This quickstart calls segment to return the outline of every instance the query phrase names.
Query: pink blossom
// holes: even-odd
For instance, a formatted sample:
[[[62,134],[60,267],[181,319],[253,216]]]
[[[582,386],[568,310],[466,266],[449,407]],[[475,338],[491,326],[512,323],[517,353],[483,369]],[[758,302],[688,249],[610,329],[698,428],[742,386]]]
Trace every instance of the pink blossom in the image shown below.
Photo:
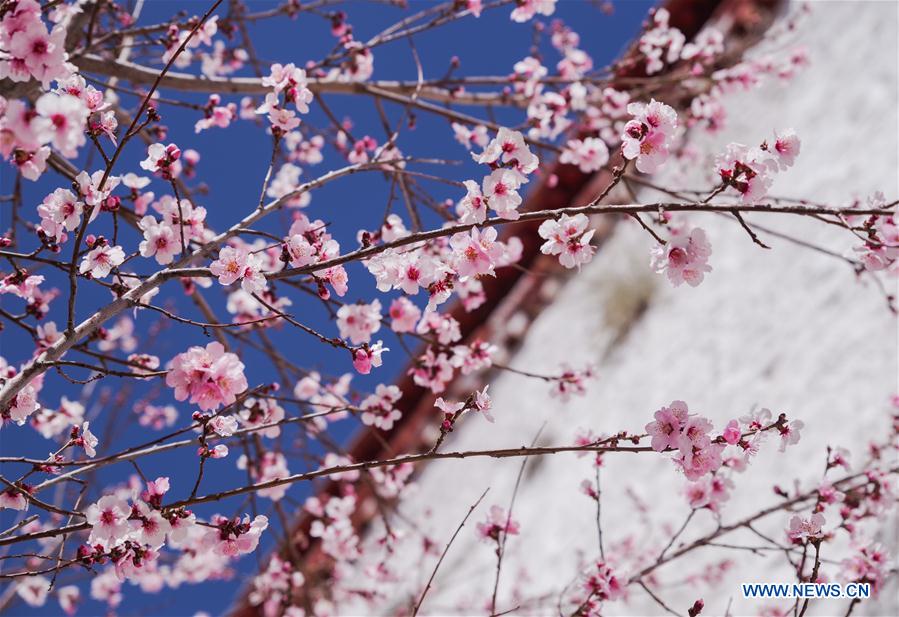
[[[376,279],[379,291],[385,292],[394,289],[399,289],[410,295],[416,294],[422,287],[426,288],[449,273],[450,268],[432,256],[420,251],[404,251],[389,249],[368,260],[365,264],[368,270]]]
[[[250,477],[257,483],[269,482],[283,479],[290,476],[290,471],[287,465],[287,458],[279,452],[264,452],[254,461],[248,461],[247,455],[241,455],[237,462],[238,469],[246,469]],[[282,500],[289,487],[286,483],[259,490],[259,495],[273,501]]]
[[[789,522],[788,535],[789,539],[795,543],[800,544],[823,539],[824,535],[822,528],[826,521],[824,517],[821,513],[817,512],[805,519],[797,515],[792,517]]]
[[[707,509],[713,512],[719,512],[722,506],[730,498],[730,491],[733,487],[733,482],[718,475],[711,475],[700,479],[687,485],[686,494],[690,507],[694,509]]]
[[[477,227],[473,227],[468,234],[464,232],[452,235],[450,242],[454,256],[454,267],[460,277],[465,277],[485,275],[494,275],[494,266],[503,254],[503,248],[501,244],[496,242],[497,232],[495,228],[487,228],[482,231]]]
[[[348,304],[341,306],[337,313],[337,324],[342,338],[349,339],[352,344],[357,345],[363,343],[370,343],[372,335],[380,330],[381,324],[381,305],[379,300],[375,299],[370,304]]]
[[[210,97],[205,109],[205,117],[197,121],[194,126],[195,134],[213,127],[227,128],[233,120],[237,119],[237,112],[236,105],[232,103],[226,106],[219,105],[220,97],[216,94],[210,95]]]
[[[723,463],[722,457],[723,445],[712,442],[706,438],[696,442],[691,442],[682,436],[680,445],[684,446],[676,459],[688,480],[696,480],[705,475],[717,471]]]
[[[266,191],[266,196],[276,199],[283,200],[291,207],[295,207],[302,208],[308,206],[311,201],[311,194],[307,191],[299,191],[299,179],[302,172],[301,168],[291,163],[285,163],[278,170],[268,187]]]
[[[487,145],[489,138],[487,132],[487,127],[483,125],[477,125],[471,129],[461,124],[455,122],[451,124],[456,140],[470,151],[473,145],[477,145],[483,148]]]
[[[262,271],[262,258],[258,253],[250,252],[245,246],[236,247],[226,246],[220,250],[218,259],[210,263],[210,272],[217,277],[220,284],[229,286],[240,278],[241,286],[247,293],[254,294],[260,293],[266,289],[267,283],[265,276]]]
[[[48,93],[41,96],[35,104],[35,109],[40,116],[46,120],[46,126],[43,131],[42,141],[48,141],[65,156],[72,157],[77,156],[77,148],[85,144],[85,124],[90,112],[81,100],[73,96]]]
[[[545,92],[538,92],[527,108],[527,113],[532,125],[528,132],[529,137],[533,139],[543,138],[555,139],[571,126],[571,122],[567,116],[569,101],[559,93],[551,91]]]
[[[139,419],[138,421],[141,426],[149,426],[155,429],[159,429],[174,425],[178,417],[178,413],[175,407],[171,405],[161,406],[147,405],[139,408]]]
[[[729,143],[725,151],[716,158],[716,168],[720,178],[724,184],[736,190],[740,194],[742,203],[754,203],[764,198],[773,182],[773,172],[778,168],[780,158],[774,160],[770,153],[759,148],[753,148],[737,143]],[[783,146],[789,151],[790,146]]]
[[[305,70],[296,67],[293,63],[285,65],[276,63],[271,66],[270,75],[262,80],[263,86],[272,87],[277,94],[283,92],[288,103],[294,103],[298,112],[303,113],[309,113],[309,104],[313,99],[313,93],[309,89]]]
[[[223,517],[217,517],[217,524],[218,530],[212,534],[213,548],[215,553],[223,556],[232,557],[253,552],[258,545],[262,533],[268,526],[268,518],[263,515],[258,515],[251,521],[247,515],[242,520],[238,518],[232,519],[227,519]]]
[[[404,490],[409,486],[414,467],[411,463],[401,463],[403,464],[380,468],[374,468],[368,471],[377,485],[376,489],[379,495],[385,498],[394,498],[400,496]]]
[[[27,81],[28,73],[41,82],[44,88],[49,88],[51,81],[64,78],[72,73],[66,65],[65,39],[66,29],[60,26],[54,27],[50,33],[39,19],[28,20],[26,27],[12,34],[8,42],[8,49],[11,61],[0,63],[0,77],[9,77],[15,81]]]
[[[137,501],[135,505],[136,518],[130,521],[133,536],[140,544],[147,545],[154,549],[161,547],[165,542],[166,536],[171,530],[171,523],[157,510],[152,508],[142,501]]]
[[[91,526],[90,536],[88,542],[93,545],[99,543],[107,548],[111,548],[124,540],[130,529],[128,518],[132,512],[126,501],[114,495],[106,495],[97,502],[89,507],[85,513],[86,519]]]
[[[595,500],[599,500],[599,494],[595,487],[594,482],[588,479],[583,479],[580,484],[580,492]]]
[[[89,422],[84,422],[81,427],[80,432],[80,436],[76,441],[76,445],[83,447],[88,457],[92,457],[96,456],[96,447],[99,442],[98,438],[89,430]]]
[[[292,110],[276,108],[272,108],[268,113],[268,118],[272,125],[273,129],[283,132],[288,132],[294,129],[300,125],[300,120]]]
[[[175,398],[180,401],[190,399],[190,403],[195,403],[203,410],[212,410],[222,405],[228,405],[236,401],[236,395],[247,389],[247,382],[244,373],[244,365],[235,354],[225,351],[223,346],[217,342],[212,342],[203,347],[195,346],[176,356],[171,363],[171,369],[166,376],[166,384],[175,389]]]
[[[134,323],[130,318],[123,316],[118,319],[113,326],[106,328],[101,331],[98,346],[102,351],[109,351],[117,348],[127,352],[133,351],[137,345],[137,339],[133,336],[134,328]]]
[[[520,531],[520,527],[519,523],[506,514],[505,509],[497,505],[492,505],[487,516],[486,521],[476,524],[477,532],[479,538],[486,541],[492,541],[497,542],[504,541],[508,535],[518,535]]]
[[[3,138],[0,142],[0,152],[5,158],[9,158],[16,149],[16,157],[20,156],[18,151],[35,151],[43,145],[41,139],[46,120],[37,115],[24,101],[17,99],[7,101],[3,99],[0,103],[0,117],[2,130],[0,134]]]
[[[490,412],[493,404],[491,398],[487,392],[489,385],[486,385],[483,389],[474,393],[474,409],[482,413],[487,420],[492,423],[496,421]]]
[[[332,452],[326,454],[322,462],[322,468],[342,467],[352,465],[353,463],[352,459],[346,456],[342,456]],[[350,470],[336,473],[329,476],[342,481],[354,482],[360,478],[360,471],[356,470]]]
[[[109,138],[114,147],[118,144],[115,134],[118,124],[114,111],[110,110],[92,115],[88,121],[88,134],[95,136],[104,135]]]
[[[868,239],[863,245],[854,247],[854,251],[858,253],[867,270],[874,272],[893,268],[899,256],[899,217],[895,213],[891,216],[884,216],[874,217],[868,224]],[[866,207],[872,209],[887,209],[886,199],[881,191],[867,197],[865,203]]]
[[[588,364],[582,369],[575,369],[564,363],[561,368],[563,373],[553,380],[549,396],[557,397],[563,402],[569,401],[572,395],[584,396],[586,393],[586,381],[596,377],[593,366]]]
[[[374,345],[358,348],[353,351],[353,363],[355,370],[361,374],[369,374],[372,367],[378,367],[382,365],[382,360],[381,356],[383,352],[389,351],[389,348],[384,347],[382,341],[377,341]]]
[[[687,404],[682,401],[674,401],[667,407],[663,407],[654,413],[655,421],[646,425],[645,429],[652,438],[651,444],[653,449],[659,452],[669,449],[677,448],[682,426],[686,423],[688,416]]]
[[[475,18],[479,18],[481,14],[482,8],[482,0],[465,0],[465,7]]]
[[[451,402],[446,400],[441,397],[437,397],[434,404],[440,410],[447,416],[452,416],[465,408],[465,402]]]
[[[81,593],[78,587],[74,585],[64,585],[66,586],[59,587],[57,593],[60,606],[67,616],[71,616],[75,614],[77,609],[77,605],[80,599]]]
[[[5,509],[10,509],[20,511],[27,511],[29,502],[25,495],[20,491],[15,488],[10,487],[0,491],[0,510]],[[27,490],[27,488],[23,488],[23,490]]]
[[[539,164],[539,160],[529,149],[521,133],[501,126],[495,138],[491,140],[480,155],[472,155],[476,162],[483,164],[492,164],[497,165],[501,163],[511,165],[511,170],[518,172],[521,184],[526,181],[525,176],[533,172]],[[485,193],[489,192],[485,186]]]
[[[593,597],[601,601],[620,599],[625,593],[625,583],[619,580],[612,569],[603,562],[597,562],[596,567],[596,571],[589,574],[584,581],[583,586],[585,591],[589,597]]]
[[[120,178],[116,176],[109,176],[101,190],[100,186],[103,180],[104,174],[104,170],[99,170],[89,175],[87,171],[82,171],[76,176],[75,180],[84,203],[90,206],[98,207],[102,205],[109,196],[111,192],[120,182]],[[90,218],[97,216],[95,211]]]
[[[286,595],[293,589],[301,588],[305,580],[302,573],[294,570],[294,566],[289,561],[281,559],[277,554],[272,554],[267,567],[252,580],[252,588],[248,595],[249,602],[255,606],[263,605],[264,614],[271,614],[267,607],[271,604],[275,604],[280,607]],[[304,614],[297,617],[305,617]]]
[[[170,490],[170,482],[168,477],[159,477],[154,481],[147,481],[146,488],[141,494],[141,499],[146,502],[157,507],[161,505],[163,496]]]
[[[467,375],[472,373],[492,366],[492,357],[498,350],[497,346],[479,339],[471,342],[469,345],[458,345],[453,348],[453,355],[450,361],[454,367],[460,368],[462,374]]]
[[[27,273],[20,273],[9,275],[0,280],[0,293],[6,294],[9,293],[26,300],[30,300],[38,290],[40,285],[44,282],[45,278],[43,275],[27,275]]]
[[[604,141],[595,137],[588,137],[583,140],[579,139],[569,140],[559,159],[561,163],[577,166],[585,174],[596,172],[608,163],[609,157],[608,149]]]
[[[66,237],[66,230],[70,232],[78,228],[81,222],[84,205],[69,189],[58,188],[52,193],[46,196],[37,209],[38,213],[41,218],[41,229],[50,237],[59,243],[64,241]]]
[[[285,419],[286,411],[274,399],[249,397],[244,401],[244,405],[238,413],[242,425],[249,428],[269,427],[256,431],[256,434],[269,438],[277,438],[281,433],[281,429],[276,424]]]
[[[113,268],[117,267],[123,263],[125,259],[125,255],[123,249],[119,246],[111,246],[107,244],[103,244],[97,246],[87,253],[83,259],[79,267],[80,274],[90,274],[91,278],[102,279],[109,275]]]
[[[703,479],[698,481],[689,483],[686,487],[685,492],[689,506],[695,510],[705,508],[709,506],[711,502],[711,495],[709,483]]]
[[[138,225],[143,232],[144,239],[139,245],[140,254],[144,257],[155,257],[156,262],[162,265],[170,264],[173,260],[175,255],[181,253],[181,243],[178,231],[168,224],[158,222],[153,216],[147,215],[140,220]]]
[[[804,423],[800,420],[793,420],[788,424],[778,428],[781,437],[781,441],[779,449],[780,452],[784,452],[789,445],[794,445],[800,441],[800,432],[804,427]]]
[[[122,582],[117,575],[114,568],[108,568],[102,573],[92,578],[90,586],[91,590],[90,594],[93,599],[105,602],[110,607],[114,607],[121,603],[122,597],[121,590]]]
[[[342,265],[338,265],[316,273],[322,280],[328,283],[339,297],[345,296],[348,290],[348,276],[346,270]]]
[[[396,214],[389,214],[386,218],[384,223],[381,228],[381,237],[384,242],[392,242],[405,237],[410,234],[401,217]]]
[[[695,481],[707,474],[717,471],[723,463],[722,452],[725,446],[711,439],[710,432],[713,424],[704,417],[688,415],[687,405],[681,401],[674,401],[670,407],[659,410],[656,414],[656,421],[647,425],[646,430],[652,437],[652,448],[660,452],[670,448],[677,448],[678,452],[675,461],[689,480]]]
[[[215,459],[226,458],[229,453],[229,448],[224,444],[218,444],[211,449],[206,452],[205,453],[201,447],[200,451],[200,455],[204,455],[210,458]]]
[[[537,14],[548,16],[552,15],[555,10],[556,0],[517,0],[516,5],[512,12],[510,17],[512,21],[522,23],[530,20]]]
[[[594,248],[589,244],[595,230],[585,230],[589,222],[585,214],[578,214],[573,217],[564,214],[557,220],[547,219],[538,227],[538,234],[547,241],[541,247],[541,253],[551,255],[559,255],[560,263],[567,268],[579,267],[592,259]]]
[[[459,322],[449,314],[442,314],[435,311],[426,312],[416,329],[417,334],[435,334],[439,343],[443,345],[448,345],[459,340],[462,337]]]
[[[290,151],[290,158],[300,163],[311,165],[317,165],[323,161],[323,156],[321,151],[324,146],[324,138],[320,135],[314,135],[305,140],[299,132],[294,131],[285,136],[285,143]]]
[[[55,322],[50,321],[37,326],[37,340],[41,349],[46,349],[50,347],[60,340],[63,335],[59,332]]]
[[[766,408],[762,408],[747,415],[740,418],[739,421],[746,426],[748,431],[756,432],[770,425],[772,417],[772,412]]]
[[[687,42],[683,47],[681,54],[681,59],[688,60],[694,60],[701,63],[707,64],[711,62],[724,51],[724,36],[720,30],[712,27],[706,27],[697,34],[693,41]]]
[[[360,407],[363,411],[360,417],[363,424],[376,427],[386,431],[391,429],[396,421],[402,417],[402,413],[393,406],[401,397],[401,390],[395,385],[387,386],[378,383],[374,394],[368,396],[361,402]]]
[[[846,448],[838,447],[831,452],[831,457],[828,463],[828,467],[842,467],[848,471],[851,469],[851,465],[849,461],[850,453]]]
[[[394,287],[400,289],[406,293],[412,295],[417,294],[420,287],[428,287],[445,269],[435,259],[422,253],[409,252],[398,257],[396,264],[399,270]]]
[[[148,157],[140,163],[141,168],[156,174],[167,181],[179,176],[182,167],[178,161],[181,155],[181,151],[176,144],[169,144],[166,146],[160,143],[155,143],[148,146]]]
[[[375,149],[377,144],[371,136],[365,136],[364,138],[359,140],[354,143],[347,156],[347,160],[352,164],[364,164],[370,161],[369,153]]]
[[[471,180],[465,180],[464,184],[466,188],[466,194],[458,203],[456,209],[456,213],[459,218],[459,222],[463,224],[481,224],[486,220],[487,212],[487,203],[477,183]]]
[[[424,354],[418,358],[416,365],[409,369],[415,383],[423,387],[429,388],[433,393],[438,394],[444,390],[448,381],[452,379],[453,373],[453,367],[445,353],[435,353],[434,349],[429,346]]]
[[[548,73],[548,69],[542,65],[539,59],[532,56],[529,56],[518,62],[513,67],[514,73],[512,77],[514,90],[528,98],[536,97],[543,89],[543,85],[541,81]]]
[[[35,182],[43,173],[46,169],[47,162],[52,150],[48,147],[41,147],[31,153],[23,150],[17,150],[15,156],[12,161],[24,178]]]
[[[742,434],[737,420],[730,420],[727,425],[723,433],[724,440],[731,445],[737,444],[742,439]]]
[[[680,59],[685,40],[684,34],[679,30],[670,26],[669,21],[670,15],[667,9],[658,7],[653,14],[652,27],[646,30],[638,43],[638,48],[645,58],[647,75],[652,75],[662,70],[665,66],[673,63]]]
[[[707,240],[704,230],[695,227],[689,234],[686,230],[679,230],[675,232],[665,245],[656,246],[652,252],[652,267],[658,273],[665,273],[672,284],[676,287],[684,282],[693,287],[698,286],[703,280],[705,273],[712,271],[707,262],[711,252],[711,247]]]
[[[622,152],[625,158],[630,160],[636,159],[636,168],[643,173],[654,173],[667,160],[678,123],[676,112],[669,106],[654,99],[649,104],[633,103],[628,105],[627,110],[634,118],[625,125],[622,137],[623,147]]]
[[[14,587],[16,593],[23,602],[31,607],[40,607],[44,605],[51,589],[51,582],[46,577],[39,575],[33,575],[19,580]]]
[[[888,555],[883,546],[873,543],[854,548],[852,555],[841,562],[840,578],[848,582],[866,582],[871,584],[875,593],[881,589],[889,572],[889,563]]]
[[[312,522],[310,530],[310,536],[321,538],[323,551],[339,561],[355,560],[359,555],[359,538],[356,534],[350,517],[356,507],[356,497],[352,493],[342,497],[330,497],[323,507],[319,501],[315,498],[308,499],[306,509],[320,518]]]
[[[399,333],[406,333],[414,331],[416,323],[420,320],[422,314],[420,309],[407,298],[403,296],[394,299],[389,308],[389,313],[391,321],[390,326],[393,331]]]
[[[222,437],[231,437],[238,428],[238,423],[236,418],[232,416],[217,415],[209,421],[208,426],[218,435]]]
[[[772,152],[776,158],[781,170],[791,167],[800,152],[801,143],[799,138],[793,129],[788,129],[782,132],[775,132],[775,141],[773,145]]]
[[[48,439],[59,436],[65,431],[70,431],[72,426],[82,425],[85,412],[84,406],[77,401],[71,401],[63,396],[57,409],[53,410],[42,408],[32,417],[31,424],[42,436]]]
[[[683,453],[688,453],[697,448],[705,446],[710,440],[709,434],[712,429],[712,424],[708,419],[698,416],[689,416],[682,426],[677,446]]]

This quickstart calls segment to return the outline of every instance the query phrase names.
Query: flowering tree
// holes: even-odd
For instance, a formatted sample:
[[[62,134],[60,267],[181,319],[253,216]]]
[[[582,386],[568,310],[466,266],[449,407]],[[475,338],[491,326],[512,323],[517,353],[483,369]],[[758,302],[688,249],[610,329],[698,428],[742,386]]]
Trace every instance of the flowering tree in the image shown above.
[[[278,545],[248,584],[246,603],[264,615],[335,615],[349,599],[376,602],[391,593],[393,545],[416,524],[395,514],[419,464],[436,459],[533,457],[562,452],[593,455],[597,477],[581,485],[596,507],[598,550],[576,580],[552,598],[530,598],[532,610],[594,616],[636,587],[651,595],[661,611],[698,616],[704,606],[669,607],[653,572],[766,517],[782,517],[782,538],[761,537],[764,546],[789,562],[798,582],[820,582],[828,576],[881,588],[892,571],[888,553],[871,540],[896,500],[896,410],[888,437],[857,457],[849,471],[849,453],[822,446],[823,474],[819,486],[779,489],[779,500],[744,519],[724,524],[719,514],[755,456],[773,456],[799,441],[804,420],[768,410],[732,410],[733,421],[717,427],[681,400],[641,412],[644,419],[613,434],[579,433],[566,444],[480,450],[449,450],[444,444],[460,423],[490,422],[504,410],[490,399],[488,377],[507,370],[547,383],[560,402],[588,394],[594,367],[561,367],[553,375],[500,365],[492,341],[465,338],[450,306],[473,312],[488,299],[484,282],[520,265],[526,240],[570,270],[592,261],[599,217],[634,221],[652,242],[646,265],[683,292],[714,281],[713,239],[699,225],[702,215],[726,215],[762,250],[764,231],[744,217],[800,216],[841,228],[857,247],[842,259],[882,288],[890,311],[894,303],[881,280],[898,272],[899,234],[896,203],[877,193],[863,203],[823,204],[768,195],[775,176],[789,173],[802,144],[791,128],[751,135],[716,154],[710,186],[688,190],[656,184],[650,174],[689,161],[689,134],[716,130],[726,121],[722,99],[764,81],[788,79],[808,61],[800,49],[759,57],[722,25],[685,35],[662,8],[649,13],[636,44],[617,62],[601,69],[581,46],[579,34],[553,16],[556,0],[458,0],[411,10],[368,40],[357,38],[348,16],[330,1],[278,3],[254,13],[240,2],[215,1],[200,15],[175,14],[162,23],[142,23],[140,3],[3,0],[0,4],[0,152],[6,161],[3,203],[11,224],[1,240],[3,329],[22,332],[34,345],[3,347],[0,397],[4,449],[26,431],[37,432],[53,451],[1,456],[2,577],[11,585],[2,599],[39,607],[52,600],[72,615],[83,593],[116,608],[128,582],[147,592],[220,579],[268,534]],[[624,453],[667,457],[683,475],[691,514],[663,547],[633,547],[638,557],[624,560],[605,553],[600,474],[603,459]],[[187,109],[197,134],[249,125],[271,147],[268,161],[246,161],[247,182],[258,176],[258,198],[222,227],[212,225],[200,152],[181,148],[162,120],[165,107]],[[532,25],[535,41],[548,40],[557,60],[533,50],[504,76],[463,75],[455,60],[443,77],[430,78],[416,51],[440,27],[479,19],[488,10]],[[438,437],[424,450],[353,461],[334,436],[331,425],[353,422],[383,439],[403,417],[401,388],[378,376],[389,358],[407,353],[411,381],[433,396]],[[481,507],[482,495],[447,538],[426,538],[421,552],[437,557],[429,583],[398,612],[425,613],[431,582],[469,517],[480,517],[474,531],[497,555],[496,576],[484,610],[494,616],[517,608],[497,603],[505,544],[530,531],[515,519],[514,502]],[[309,15],[327,20],[335,47],[324,58],[264,63],[254,51],[248,25]],[[388,195],[373,226],[342,215],[338,204],[313,202],[317,191],[359,173],[382,179]],[[447,121],[434,139],[455,140],[468,169],[460,179],[448,161],[404,146],[420,115]],[[525,200],[528,185],[557,188],[567,175],[598,178],[602,186],[587,203],[548,208]],[[408,39],[416,71],[405,81],[373,80],[378,48]],[[339,119],[325,102],[330,95],[350,95],[377,111],[384,137],[357,134],[352,118]],[[304,496],[305,528],[297,532],[285,509],[287,490],[329,478],[333,490]],[[690,543],[680,540],[697,511],[718,515],[718,527]],[[146,475],[148,461],[187,452],[192,456],[168,475]],[[385,538],[362,538],[359,524],[374,515],[385,520]],[[340,376],[323,375],[315,358],[326,350],[339,354]],[[446,390],[459,374],[482,383],[457,401]],[[177,351],[158,356],[159,332],[178,327]],[[116,400],[92,400],[100,380],[118,380]],[[37,205],[24,199],[25,181],[49,187]],[[310,348],[278,344],[287,330],[302,333]],[[241,470],[224,488],[215,479],[226,464]],[[373,495],[378,513],[362,512],[360,493]],[[254,378],[249,356],[266,364],[264,381]],[[354,374],[376,377],[371,387],[352,387]],[[640,201],[644,187],[665,195],[664,201]],[[139,429],[127,443],[117,433],[122,423]],[[804,616],[810,601],[796,601],[794,613]],[[790,25],[763,35],[777,42]],[[813,251],[833,250],[791,238]]]

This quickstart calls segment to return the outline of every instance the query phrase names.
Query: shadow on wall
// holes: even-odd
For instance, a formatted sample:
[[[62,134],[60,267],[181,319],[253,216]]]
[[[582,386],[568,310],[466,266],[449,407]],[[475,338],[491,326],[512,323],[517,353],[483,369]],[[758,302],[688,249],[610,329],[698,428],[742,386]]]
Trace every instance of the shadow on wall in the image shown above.
[[[648,309],[658,289],[659,278],[647,267],[645,252],[625,249],[616,258],[616,267],[604,270],[594,286],[590,286],[591,303],[602,307],[602,320],[597,326],[594,338],[608,341],[598,359],[600,363],[606,362],[626,341],[629,335]],[[610,245],[609,249],[617,250]]]

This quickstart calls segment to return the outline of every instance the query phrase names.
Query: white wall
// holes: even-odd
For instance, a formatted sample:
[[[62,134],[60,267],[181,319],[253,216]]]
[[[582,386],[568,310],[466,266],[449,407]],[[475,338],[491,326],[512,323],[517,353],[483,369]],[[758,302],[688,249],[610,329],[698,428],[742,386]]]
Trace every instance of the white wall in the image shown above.
[[[587,396],[563,406],[548,397],[545,383],[506,373],[493,381],[496,425],[471,417],[446,444],[448,450],[526,445],[544,422],[548,423],[540,443],[570,443],[579,425],[601,433],[624,429],[640,432],[657,408],[679,398],[720,425],[758,405],[806,421],[801,443],[780,456],[773,439],[741,481],[722,518],[728,523],[778,499],[771,493],[772,480],[789,486],[794,477],[812,481],[821,476],[825,444],[850,447],[861,459],[866,441],[886,434],[888,397],[897,390],[897,326],[878,290],[855,277],[846,263],[762,234],[772,251],[757,248],[732,219],[703,214],[692,219],[706,229],[713,245],[712,272],[700,288],[673,288],[647,268],[652,240],[632,224],[621,224],[593,262],[561,290],[556,301],[537,319],[510,365],[537,372],[553,373],[561,361],[596,361],[600,375]],[[701,151],[714,152],[730,141],[759,142],[777,128],[794,127],[802,138],[802,153],[795,167],[776,182],[772,194],[808,197],[840,205],[879,189],[892,198],[899,194],[897,183],[897,3],[817,2],[796,38],[808,46],[813,65],[788,86],[773,85],[728,99],[729,126],[719,136],[695,136]],[[498,611],[514,607],[513,591],[527,598],[558,590],[573,578],[576,554],[592,559],[597,551],[593,502],[578,492],[579,481],[592,475],[589,458],[562,454],[533,461],[513,512],[525,533],[509,542]],[[686,482],[663,456],[608,455],[603,477],[606,551],[629,538],[639,546],[659,540],[645,536],[646,526],[626,491],[630,486],[647,505],[654,524],[679,525],[689,510],[680,492]],[[401,507],[406,516],[421,521],[427,508],[433,515],[424,525],[442,545],[482,490],[492,489],[475,520],[494,502],[507,507],[520,460],[476,460],[433,462],[421,472],[418,493]],[[711,548],[660,571],[664,599],[681,614],[698,596],[706,599],[706,615],[722,614],[731,597],[735,614],[757,614],[762,603],[738,598],[738,582],[793,581],[781,558],[765,559]],[[472,520],[456,541],[425,604],[425,614],[481,613],[492,586],[495,556],[489,546],[476,541]],[[847,232],[803,220],[759,216],[746,218],[842,252],[853,244]],[[676,583],[727,555],[740,560],[715,591]],[[397,556],[421,574],[399,585],[410,594],[419,592],[436,559],[417,567],[421,544],[413,535]],[[608,605],[608,614],[659,615],[661,610],[637,587],[627,603]],[[628,298],[649,297],[650,306],[618,346],[610,347],[616,327],[629,317]],[[705,187],[708,165],[698,164],[686,172],[670,169],[660,178],[678,187]],[[854,614],[898,614],[895,586],[877,602],[863,603]],[[780,538],[788,517],[777,514],[760,527]],[[846,601],[835,605],[814,604],[809,614],[844,613]],[[707,532],[715,526],[710,514],[703,511],[693,532]],[[549,607],[525,612],[555,614],[555,595]],[[824,573],[833,577],[835,566],[825,566]]]

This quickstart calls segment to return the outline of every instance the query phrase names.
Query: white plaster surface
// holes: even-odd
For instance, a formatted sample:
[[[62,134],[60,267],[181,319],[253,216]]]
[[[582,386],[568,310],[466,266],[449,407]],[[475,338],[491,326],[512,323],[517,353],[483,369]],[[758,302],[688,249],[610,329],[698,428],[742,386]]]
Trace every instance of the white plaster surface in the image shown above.
[[[722,514],[726,524],[778,500],[771,490],[773,481],[789,488],[796,477],[808,488],[822,474],[825,444],[850,448],[859,462],[869,440],[882,438],[888,427],[888,399],[897,389],[897,330],[879,290],[855,276],[844,262],[762,234],[774,250],[759,249],[731,218],[700,214],[691,220],[705,228],[713,245],[712,272],[699,288],[674,288],[648,268],[652,239],[633,224],[621,224],[590,265],[566,285],[531,327],[510,365],[537,372],[554,373],[560,362],[596,362],[600,377],[585,396],[564,406],[549,397],[545,383],[505,372],[491,384],[496,425],[471,417],[444,446],[456,450],[519,446],[529,443],[545,421],[541,444],[571,443],[577,426],[608,433],[622,429],[640,432],[658,408],[680,398],[719,426],[759,405],[805,421],[801,442],[781,455],[773,438],[741,480]],[[780,176],[771,194],[806,197],[841,205],[879,189],[893,199],[897,194],[897,4],[893,2],[817,2],[795,38],[808,46],[812,65],[789,85],[772,84],[728,99],[729,122],[719,135],[694,137],[701,151],[714,153],[730,141],[753,143],[769,137],[774,129],[794,127],[802,139],[802,153],[793,169]],[[513,511],[525,533],[509,541],[497,610],[515,607],[514,593],[529,598],[556,591],[573,579],[577,554],[596,558],[595,507],[577,486],[592,474],[589,457],[560,454],[531,461]],[[432,511],[424,526],[443,544],[479,494],[489,485],[490,493],[457,539],[424,605],[424,614],[482,614],[493,583],[495,556],[490,546],[477,541],[474,526],[493,502],[507,507],[520,460],[473,459],[436,462],[423,468],[417,493],[401,507],[412,520],[423,520],[424,509]],[[689,511],[681,492],[686,482],[665,456],[608,455],[603,473],[605,543],[609,553],[623,542],[659,544],[658,537],[647,536],[645,516],[656,526],[680,524]],[[697,597],[705,598],[707,615],[723,615],[730,600],[734,615],[758,614],[765,602],[740,598],[739,582],[793,582],[781,556],[762,557],[710,548],[659,570],[663,599],[682,615]],[[747,219],[843,253],[854,244],[847,232],[798,218],[757,215]],[[410,595],[419,593],[437,558],[419,564],[420,541],[413,538],[400,547],[395,565],[398,572],[418,572],[398,586]],[[663,611],[636,586],[627,601],[607,604],[606,614],[657,615]],[[669,168],[658,179],[672,186],[703,187],[710,164],[700,162],[686,172]],[[727,556],[737,560],[715,588],[682,581]],[[860,604],[855,615],[898,615],[895,584],[877,600]],[[649,297],[649,307],[615,346],[612,342],[633,298]],[[781,539],[788,515],[768,517],[758,528]],[[844,614],[847,601],[812,604],[809,615]],[[715,528],[711,514],[698,514],[686,539]],[[521,610],[519,614],[556,614],[554,594],[549,605]],[[398,595],[383,611],[401,611],[405,598]],[[733,535],[727,541],[754,544],[753,536]],[[634,495],[649,508],[644,515],[635,504]],[[825,563],[824,574],[834,576],[836,567]],[[880,540],[896,547],[895,533]]]

